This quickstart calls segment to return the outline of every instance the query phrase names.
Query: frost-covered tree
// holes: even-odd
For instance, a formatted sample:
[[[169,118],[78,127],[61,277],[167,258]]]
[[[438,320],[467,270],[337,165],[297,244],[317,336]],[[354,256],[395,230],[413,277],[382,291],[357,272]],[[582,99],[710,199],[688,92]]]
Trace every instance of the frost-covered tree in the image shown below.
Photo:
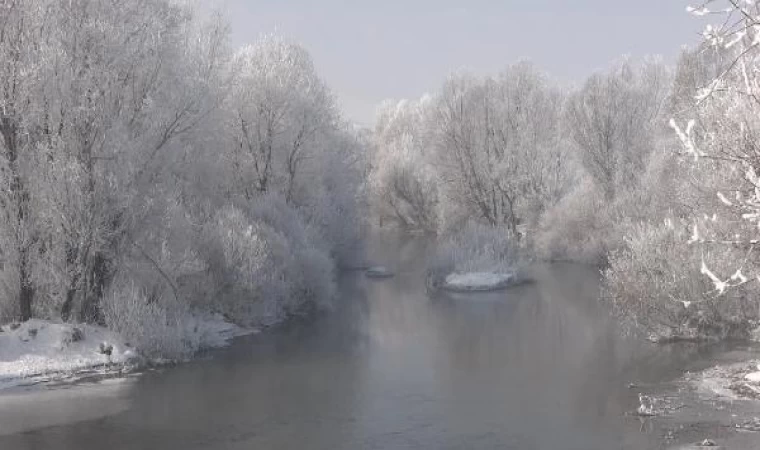
[[[693,339],[746,337],[760,315],[757,284],[758,260],[756,255],[758,212],[756,168],[760,160],[755,150],[760,124],[758,120],[758,40],[757,28],[760,9],[755,1],[736,2],[729,0],[708,2],[689,8],[693,14],[719,18],[720,25],[706,27],[704,43],[698,48],[683,53],[677,67],[672,97],[668,103],[672,138],[665,148],[676,153],[680,158],[659,158],[658,176],[645,178],[642,184],[658,186],[659,195],[649,196],[646,201],[668,206],[667,213],[628,227],[625,245],[610,256],[610,265],[605,274],[605,297],[624,322],[656,339]],[[664,175],[668,182],[656,181]]]
[[[334,97],[316,73],[311,58],[304,48],[275,36],[264,36],[256,43],[242,49],[235,55],[234,66],[237,74],[233,91],[228,102],[230,130],[234,138],[235,153],[232,157],[236,172],[236,183],[245,186],[244,194],[249,200],[257,193],[264,193],[272,189],[281,193],[290,201],[294,195],[297,181],[309,159],[316,157],[315,152],[324,133],[337,125],[337,115]]]
[[[666,66],[656,60],[647,60],[638,68],[626,60],[607,72],[592,75],[578,92],[573,93],[568,99],[564,116],[565,126],[573,142],[580,153],[583,166],[603,192],[608,201],[614,199],[617,190],[631,189],[636,183],[636,177],[642,172],[648,157],[654,146],[653,140],[661,118],[660,113],[665,103],[670,87],[670,77]]]
[[[183,322],[194,309],[222,311],[242,324],[278,320],[315,304],[326,305],[333,296],[335,263],[348,265],[357,252],[362,220],[361,207],[366,169],[365,142],[340,120],[333,94],[319,78],[305,49],[270,36],[234,55],[228,44],[228,26],[217,17],[198,16],[189,3],[170,0],[34,1],[0,0],[0,292],[0,321],[37,318],[100,322],[124,334],[150,354],[181,356],[194,348]]]
[[[561,92],[549,83],[545,76],[528,63],[521,63],[510,67],[498,76],[481,79],[465,75],[452,76],[446,83],[435,101],[431,123],[436,154],[434,160],[447,196],[466,216],[477,217],[493,225],[506,225],[514,235],[518,235],[518,226],[532,216],[536,216],[544,205],[556,199],[566,186],[566,173],[567,155],[561,145],[561,110],[563,99]]]
[[[702,182],[695,187],[711,196],[714,202],[698,209],[693,217],[692,245],[700,245],[702,258],[701,272],[712,281],[715,296],[723,295],[730,287],[743,286],[758,275],[755,247],[759,241],[757,227],[760,216],[760,180],[757,175],[760,159],[757,144],[760,133],[758,98],[760,93],[760,6],[756,0],[737,2],[729,1],[708,1],[689,8],[694,15],[715,15],[721,19],[720,25],[708,25],[704,32],[704,51],[715,55],[709,68],[718,74],[702,83],[694,93],[694,108],[674,117],[671,124],[681,144],[680,152],[692,160],[696,170],[717,175]],[[732,267],[711,264],[709,259],[726,252],[734,252],[736,264]]]
[[[417,231],[436,232],[439,226],[438,178],[430,161],[432,150],[428,137],[427,124],[431,99],[424,96],[420,101],[403,100],[399,102],[386,101],[380,108],[374,134],[372,165],[370,180],[374,205],[381,221],[390,220],[398,223],[402,229]]]
[[[44,62],[50,76],[43,88],[40,104],[44,111],[39,126],[50,133],[43,152],[34,166],[41,220],[46,224],[44,239],[45,250],[39,267],[41,283],[48,283],[48,293],[60,307],[60,314],[66,320],[74,311],[81,320],[98,320],[98,304],[110,279],[126,259],[134,255],[169,280],[168,273],[159,266],[160,255],[150,253],[163,245],[163,231],[151,227],[153,216],[165,213],[154,199],[174,196],[171,187],[162,184],[168,165],[183,151],[180,137],[189,135],[217,102],[210,93],[221,64],[218,51],[222,43],[213,32],[209,39],[201,39],[188,8],[165,0],[51,3],[51,31],[47,34],[50,57]]]
[[[35,291],[32,279],[34,250],[38,242],[38,228],[30,210],[29,164],[34,158],[41,132],[36,125],[41,112],[39,93],[46,77],[44,61],[48,53],[45,45],[50,28],[45,20],[49,5],[43,2],[32,2],[10,0],[0,3],[0,134],[3,138],[0,142],[0,206],[2,213],[0,225],[2,260],[2,287],[3,297],[14,300],[11,304],[6,304],[2,316],[19,316],[23,321],[31,317]]]

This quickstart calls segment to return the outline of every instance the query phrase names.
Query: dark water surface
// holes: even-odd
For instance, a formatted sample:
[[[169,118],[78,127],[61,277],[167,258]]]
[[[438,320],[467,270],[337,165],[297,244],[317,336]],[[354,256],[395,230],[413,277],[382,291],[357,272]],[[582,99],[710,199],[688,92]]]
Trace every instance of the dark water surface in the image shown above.
[[[425,241],[412,239],[399,245],[376,241],[371,256],[398,272],[395,278],[379,281],[365,279],[360,272],[341,277],[341,297],[334,312],[304,323],[293,323],[273,331],[240,339],[235,345],[188,364],[142,375],[135,380],[103,385],[83,385],[29,393],[0,394],[0,449],[60,449],[83,450],[156,449],[559,449],[595,450],[660,448],[663,444],[659,430],[648,430],[638,418],[625,414],[637,408],[637,390],[628,388],[628,383],[662,383],[679,377],[687,366],[710,356],[676,347],[656,349],[622,342],[597,301],[599,272],[587,267],[566,264],[535,268],[536,283],[499,293],[428,298],[423,284]]]

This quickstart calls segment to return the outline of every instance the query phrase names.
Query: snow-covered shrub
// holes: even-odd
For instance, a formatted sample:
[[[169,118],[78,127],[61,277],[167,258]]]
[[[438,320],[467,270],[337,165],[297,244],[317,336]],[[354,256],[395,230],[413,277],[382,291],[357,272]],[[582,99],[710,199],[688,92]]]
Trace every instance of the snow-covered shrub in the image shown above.
[[[485,272],[496,272],[507,273],[515,271],[520,263],[520,256],[518,247],[514,243],[514,238],[506,226],[496,227],[471,221],[467,223],[460,229],[450,231],[441,237],[434,253],[429,261],[427,270],[428,282],[435,286],[439,285],[446,276],[452,273]]]
[[[304,216],[306,221],[315,231],[321,241],[325,243],[335,264],[340,267],[354,267],[362,261],[362,235],[365,224],[364,212],[368,209],[360,200],[364,194],[364,187],[360,180],[360,175],[355,173],[356,168],[350,167],[348,159],[331,153],[326,158],[331,167],[323,174],[320,189],[316,189],[306,203],[299,207],[299,212]]]
[[[604,199],[604,196],[587,177],[579,186],[546,212],[542,217],[533,239],[533,245],[537,255],[546,260],[570,260],[593,264],[601,264],[605,260],[612,237],[611,204]]]
[[[250,325],[259,322],[275,322],[281,318],[281,306],[288,297],[285,282],[282,275],[288,263],[288,244],[283,236],[271,227],[261,223],[253,223],[242,210],[229,206],[221,209],[206,230],[205,256],[213,282],[214,288],[210,294],[215,301],[215,306],[232,319],[242,324]]]
[[[117,332],[144,355],[151,358],[183,359],[189,356],[197,349],[198,344],[183,324],[189,314],[184,304],[178,299],[165,295],[156,298],[144,289],[125,277],[120,277],[111,286],[110,291],[104,296],[101,305],[107,328]]]
[[[380,219],[396,223],[402,230],[430,232],[434,233],[438,231],[439,223],[439,200],[438,187],[435,174],[420,157],[415,160],[409,159],[405,160],[401,159],[389,163],[379,175],[375,182],[373,203],[375,203]]]
[[[204,252],[214,290],[210,293],[215,299],[214,306],[236,322],[246,325],[273,324],[305,308],[329,305],[335,290],[334,284],[333,263],[327,247],[303,220],[296,211],[279,198],[273,195],[257,198],[246,210],[232,206],[222,208],[204,233]]]
[[[289,250],[283,270],[282,277],[289,287],[285,309],[286,314],[297,312],[302,306],[320,305],[325,306],[330,303],[334,294],[334,263],[330,256],[330,242],[324,239],[317,229],[307,223],[298,212],[277,195],[269,194],[256,199],[250,207],[250,214],[253,221],[270,227],[282,235],[287,243]]]
[[[371,149],[371,170],[368,176],[371,204],[381,226],[387,223],[408,231],[438,232],[439,222],[439,196],[438,187],[439,177],[430,161],[432,148],[427,127],[431,112],[431,97],[425,96],[418,100],[385,101],[378,110],[378,118],[373,134]]]
[[[704,264],[714,267],[730,267],[731,263],[741,259],[744,255],[729,248],[717,247],[704,255],[700,246],[688,243],[690,233],[689,224],[667,220],[659,224],[642,224],[631,226],[623,248],[612,253],[609,258],[609,266],[604,272],[603,301],[609,304],[628,332],[642,334],[652,340],[705,339],[718,339],[743,336],[748,332],[750,323],[757,318],[758,310],[756,303],[752,299],[759,293],[740,288],[719,296],[709,278],[704,276]]]
[[[304,303],[309,307],[313,306],[319,308],[329,308],[336,293],[336,288],[334,280],[334,264],[328,253],[312,246],[308,246],[301,249],[294,255],[295,259],[293,269],[293,285],[291,289],[291,303],[295,313]]]
[[[368,145],[360,133],[349,129],[342,129],[331,133],[325,144],[325,148],[312,170],[319,173],[319,177],[312,178],[300,184],[297,195],[293,196],[290,203],[300,214],[318,236],[318,240],[325,243],[335,264],[340,267],[353,267],[361,262],[363,249],[362,242],[363,232],[367,221],[366,216],[367,209],[366,198],[367,185],[366,180],[367,162],[366,153]]]

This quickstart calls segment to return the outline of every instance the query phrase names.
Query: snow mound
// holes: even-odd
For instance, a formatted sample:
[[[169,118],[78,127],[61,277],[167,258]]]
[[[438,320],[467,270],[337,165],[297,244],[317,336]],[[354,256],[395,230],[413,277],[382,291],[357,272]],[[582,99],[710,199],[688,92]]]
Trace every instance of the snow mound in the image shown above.
[[[86,325],[76,325],[50,322],[33,319],[21,324],[3,326],[0,335],[0,388],[5,387],[30,384],[74,376],[82,372],[103,369],[112,364],[126,365],[138,358],[137,352],[117,334],[101,327]]]
[[[514,273],[480,272],[471,272],[469,273],[454,273],[450,274],[446,277],[442,287],[447,290],[458,292],[472,292],[489,291],[503,289],[510,286],[515,282],[516,278]]]
[[[365,276],[372,278],[386,278],[393,277],[394,273],[387,268],[383,266],[374,266],[369,268],[365,272]]]

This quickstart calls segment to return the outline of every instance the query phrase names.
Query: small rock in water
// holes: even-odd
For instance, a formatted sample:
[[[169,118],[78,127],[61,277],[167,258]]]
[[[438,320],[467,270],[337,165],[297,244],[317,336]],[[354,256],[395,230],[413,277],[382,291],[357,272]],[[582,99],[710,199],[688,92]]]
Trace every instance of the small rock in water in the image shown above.
[[[705,439],[698,445],[701,447],[715,447],[716,445],[717,444],[713,441],[709,439]]]
[[[11,324],[10,325],[10,329],[13,331],[17,329],[21,326],[19,323],[13,323]]]
[[[38,333],[38,329],[34,328],[30,328],[28,331],[29,338],[30,337],[35,339]]]

